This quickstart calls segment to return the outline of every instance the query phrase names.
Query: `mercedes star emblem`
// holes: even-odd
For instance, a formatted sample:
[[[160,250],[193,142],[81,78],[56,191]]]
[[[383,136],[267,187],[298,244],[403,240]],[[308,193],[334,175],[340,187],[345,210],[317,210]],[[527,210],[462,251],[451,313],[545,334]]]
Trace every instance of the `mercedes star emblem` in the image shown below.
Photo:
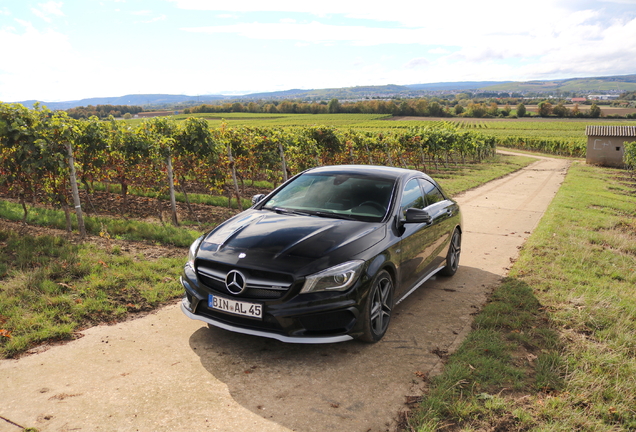
[[[225,283],[227,290],[231,293],[235,295],[241,294],[245,290],[246,286],[246,279],[244,275],[240,272],[236,270],[231,270],[226,276]]]

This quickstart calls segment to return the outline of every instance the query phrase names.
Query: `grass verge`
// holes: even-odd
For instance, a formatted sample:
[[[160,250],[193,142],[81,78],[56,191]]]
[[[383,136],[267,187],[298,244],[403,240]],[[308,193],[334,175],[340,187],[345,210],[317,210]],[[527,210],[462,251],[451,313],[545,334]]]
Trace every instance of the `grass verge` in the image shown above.
[[[77,329],[101,323],[121,320],[131,313],[147,311],[181,294],[182,290],[178,278],[184,258],[165,258],[149,262],[143,255],[125,255],[116,247],[106,251],[89,244],[73,244],[62,238],[49,236],[24,236],[14,232],[0,231],[0,357],[11,357],[43,341],[69,339]]]
[[[489,302],[475,319],[473,330],[457,351],[450,357],[443,373],[431,380],[429,391],[418,408],[405,420],[404,429],[414,431],[455,430],[547,431],[598,430],[636,430],[636,263],[636,183],[623,171],[599,168],[574,163],[563,185],[534,233],[524,246],[508,277],[493,293]]]

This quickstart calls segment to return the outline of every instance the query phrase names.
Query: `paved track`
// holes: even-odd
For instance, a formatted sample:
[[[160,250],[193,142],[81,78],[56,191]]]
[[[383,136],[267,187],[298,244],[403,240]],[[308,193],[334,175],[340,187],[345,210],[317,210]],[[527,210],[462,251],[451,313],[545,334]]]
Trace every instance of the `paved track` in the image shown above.
[[[35,427],[42,431],[331,431],[384,431],[393,429],[397,413],[405,407],[405,397],[420,395],[424,385],[418,375],[438,373],[442,366],[440,353],[453,351],[470,330],[472,315],[481,307],[490,291],[506,273],[518,250],[540,219],[564,178],[568,161],[542,158],[528,168],[461,195],[458,199],[464,213],[465,230],[460,268],[453,279],[439,278],[428,282],[397,307],[389,330],[382,342],[372,345],[355,342],[317,346],[293,345],[208,328],[183,316],[175,304],[146,317],[112,326],[100,326],[85,331],[81,339],[16,360],[0,360],[0,432],[18,432],[21,427]]]

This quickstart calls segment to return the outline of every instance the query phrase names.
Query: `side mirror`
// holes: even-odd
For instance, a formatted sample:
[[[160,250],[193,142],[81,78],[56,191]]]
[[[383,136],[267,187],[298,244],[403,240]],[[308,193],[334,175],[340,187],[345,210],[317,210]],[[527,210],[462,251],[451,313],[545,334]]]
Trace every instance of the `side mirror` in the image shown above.
[[[266,195],[267,194],[256,194],[258,195],[254,195],[251,200],[252,204],[253,205],[254,205],[261,201]]]
[[[406,209],[406,223],[429,223],[432,221],[432,217],[426,210],[413,208]]]

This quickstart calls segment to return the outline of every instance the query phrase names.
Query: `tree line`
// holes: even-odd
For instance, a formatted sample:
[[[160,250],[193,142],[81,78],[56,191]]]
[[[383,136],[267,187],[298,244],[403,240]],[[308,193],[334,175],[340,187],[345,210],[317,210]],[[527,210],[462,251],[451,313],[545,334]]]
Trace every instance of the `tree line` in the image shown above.
[[[202,113],[224,113],[229,112],[307,114],[335,114],[339,113],[360,114],[389,114],[395,116],[448,117],[491,118],[519,118],[531,115],[524,103],[514,98],[480,101],[465,98],[459,95],[454,99],[431,98],[384,100],[374,99],[350,102],[333,99],[328,102],[308,102],[287,100],[279,101],[252,101],[247,103],[235,102],[228,102],[216,104],[206,104],[184,109],[183,113],[187,114]],[[567,107],[564,101],[558,101],[553,103],[549,101],[541,101],[538,105],[538,115],[542,117],[581,118],[601,118],[601,109],[595,102],[586,110],[577,103],[571,108]],[[636,118],[636,114],[628,114],[624,118]]]
[[[232,193],[240,209],[242,200],[239,183],[248,180],[268,180],[276,184],[309,167],[336,164],[367,164],[408,167],[426,171],[451,164],[478,162],[494,153],[496,146],[494,137],[470,131],[460,131],[453,125],[443,123],[436,127],[417,127],[406,130],[367,131],[350,129],[342,130],[326,126],[287,128],[230,127],[224,123],[219,127],[211,128],[205,119],[191,117],[179,122],[167,117],[148,118],[136,126],[111,117],[105,121],[94,116],[84,120],[73,119],[64,111],[53,112],[38,106],[30,110],[18,104],[0,104],[0,191],[18,199],[23,209],[25,222],[28,214],[27,203],[44,202],[64,209],[70,231],[73,208],[80,221],[83,207],[90,209],[95,182],[120,185],[122,209],[126,210],[128,191],[132,187],[169,195],[173,223],[178,224],[175,199],[175,187],[186,195],[190,186],[204,187],[212,193],[220,193],[226,184],[231,184]],[[80,202],[79,188],[84,188],[83,194]]]
[[[118,105],[89,105],[85,107],[78,107],[67,109],[68,116],[75,119],[87,119],[93,116],[104,120],[110,116],[117,117],[121,117],[127,114],[134,115],[145,110],[140,106]]]

